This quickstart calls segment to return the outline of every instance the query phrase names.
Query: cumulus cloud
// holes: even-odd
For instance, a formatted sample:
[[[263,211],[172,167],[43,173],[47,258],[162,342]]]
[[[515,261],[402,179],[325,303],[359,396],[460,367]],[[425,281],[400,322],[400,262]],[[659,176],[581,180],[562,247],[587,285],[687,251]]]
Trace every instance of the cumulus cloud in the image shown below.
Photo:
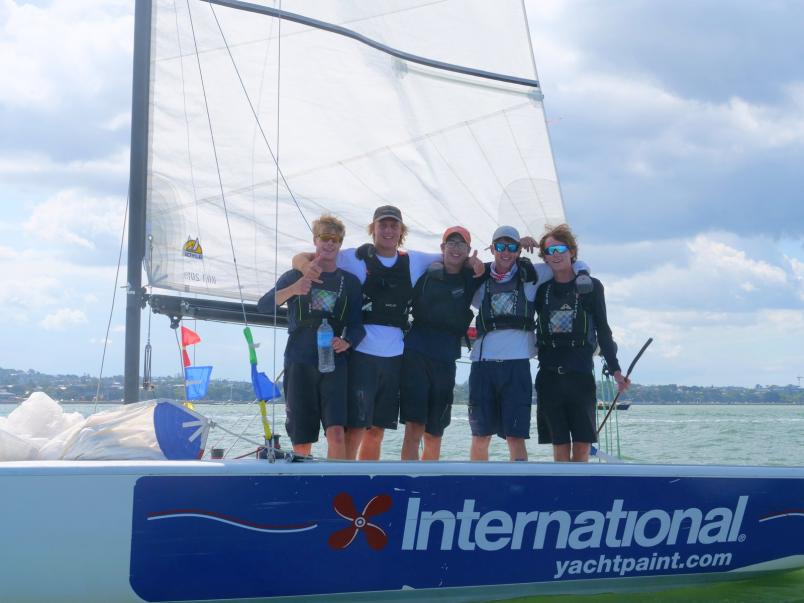
[[[63,330],[72,326],[84,324],[88,322],[86,314],[80,310],[64,308],[48,315],[38,324],[46,330]]]
[[[82,190],[69,189],[57,193],[42,203],[35,206],[30,217],[24,225],[25,231],[31,236],[42,240],[80,246],[89,249],[94,249],[98,237],[119,237],[124,209],[124,201],[114,197],[95,197]]]
[[[130,56],[133,23],[128,2],[114,1],[100,3],[89,0],[55,0],[46,7],[10,0],[2,0],[0,13],[0,105],[56,110],[61,105],[93,97],[110,84],[107,74],[116,74],[108,67],[117,66],[122,57]]]
[[[54,308],[78,305],[85,307],[91,303],[87,301],[87,295],[93,294],[98,297],[97,291],[106,292],[114,281],[115,268],[111,266],[95,267],[66,261],[43,249],[15,249],[0,245],[0,271],[4,276],[3,285],[0,289],[0,323],[29,324]]]
[[[528,4],[535,52],[545,93],[552,134],[569,217],[596,241],[614,231],[621,240],[635,241],[696,234],[718,228],[745,234],[804,237],[804,206],[797,192],[804,188],[804,173],[798,168],[804,161],[804,78],[791,57],[804,53],[804,41],[791,24],[804,16],[804,9],[790,5],[784,7],[746,3],[725,14],[694,2],[678,2],[671,7],[639,3],[623,3],[613,6],[570,2]],[[756,44],[746,46],[743,31],[749,21]],[[762,220],[746,221],[745,214],[761,216]],[[763,66],[774,65],[773,75]]]

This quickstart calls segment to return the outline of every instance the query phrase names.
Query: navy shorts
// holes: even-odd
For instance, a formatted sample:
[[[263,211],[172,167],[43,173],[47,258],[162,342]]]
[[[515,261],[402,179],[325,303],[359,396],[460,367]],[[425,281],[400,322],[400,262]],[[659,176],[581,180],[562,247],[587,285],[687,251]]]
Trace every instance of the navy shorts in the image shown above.
[[[469,422],[473,436],[488,436],[495,433],[501,437],[529,438],[532,398],[530,363],[526,358],[500,361],[480,361],[472,362],[469,382],[470,387],[469,402]]]
[[[426,433],[441,438],[446,427],[450,424],[456,373],[456,365],[454,360],[449,361],[433,359],[413,350],[405,350],[402,362],[402,379],[400,391],[400,423],[412,422],[424,424]]]
[[[594,373],[570,373],[560,374],[554,371],[539,370],[535,383],[537,398],[537,429],[540,443],[551,443],[555,445],[567,444],[571,442],[588,443],[597,443],[595,410],[596,406],[596,386]]]
[[[345,363],[337,363],[335,371],[328,373],[319,373],[317,366],[305,363],[285,362],[283,386],[286,403],[286,431],[293,445],[318,442],[320,426],[326,429],[332,426],[345,426],[347,417],[347,368]]]
[[[399,413],[399,396],[402,356],[386,357],[375,356],[355,351],[351,355],[348,362],[349,369],[347,427],[378,427],[388,429],[397,429]]]

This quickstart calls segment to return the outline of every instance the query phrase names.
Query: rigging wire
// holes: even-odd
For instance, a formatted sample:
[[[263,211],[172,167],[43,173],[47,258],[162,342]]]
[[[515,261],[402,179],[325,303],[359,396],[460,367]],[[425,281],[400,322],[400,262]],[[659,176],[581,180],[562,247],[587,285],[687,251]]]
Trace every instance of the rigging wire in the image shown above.
[[[276,186],[278,201],[278,181],[280,177],[288,193],[308,228],[312,233],[312,228],[288,183],[279,164],[279,106],[280,90],[279,85],[281,74],[281,35],[282,19],[278,19],[277,49],[277,129],[275,151],[271,147],[261,123],[232,54],[230,47],[222,29],[213,5],[209,4],[211,9],[226,49],[235,71],[247,102],[276,168]],[[281,1],[278,9],[281,13]]]
[[[248,321],[245,308],[245,304],[234,245],[224,189],[217,150],[207,96],[203,73],[201,66],[200,57],[193,19],[189,0],[187,0],[189,19],[192,34],[196,60],[197,64],[207,120],[212,146],[213,155],[215,160],[217,177],[218,181],[230,245],[234,270],[237,284],[244,324],[248,328]]]
[[[280,124],[281,74],[282,58],[281,54],[282,46],[282,21],[280,18],[277,27],[277,58],[276,81],[276,139],[275,143],[276,153],[275,167],[276,171],[275,180],[275,222],[274,227],[276,235],[274,241],[274,274],[278,276],[279,215],[279,176],[285,177],[280,170],[279,161]],[[273,320],[274,318],[273,333],[272,363],[274,383],[277,383],[277,363],[276,359],[277,339],[278,307],[274,295]],[[268,448],[268,455],[272,460],[276,457],[272,441],[266,441],[265,444]],[[271,423],[276,426],[276,403],[272,404]],[[278,0],[278,10],[282,11],[282,1]],[[296,202],[289,187],[285,181],[288,192]],[[309,224],[302,213],[303,218],[312,232]],[[278,442],[278,438],[273,439]]]
[[[276,140],[272,148],[243,80],[233,56],[227,39],[224,33],[213,5],[210,3],[210,9],[247,102],[275,166],[275,196],[274,231],[276,235],[274,241],[274,274],[278,276],[279,214],[279,181],[281,177],[284,186],[308,228],[312,233],[312,228],[288,183],[280,166],[279,160],[281,77],[281,59],[282,19],[278,19],[277,30],[276,133]],[[273,311],[273,357],[272,368],[274,383],[277,383],[277,366],[276,361],[278,318],[278,307],[275,300]],[[245,325],[248,326],[243,298],[238,275],[238,286],[240,290],[241,303]],[[275,424],[277,406],[273,403],[271,423]],[[234,244],[229,226],[229,235],[234,257]],[[224,199],[224,209],[227,219],[227,227],[229,224],[228,213]],[[221,181],[221,193],[223,198],[223,187]],[[279,11],[282,9],[280,0]],[[196,57],[198,55],[196,46]]]
[[[97,411],[97,407],[100,395],[105,359],[108,346],[110,329],[114,310],[119,280],[119,276],[122,259],[128,213],[129,197],[127,194],[124,213],[124,217],[117,265],[111,306],[105,334],[104,342],[96,392],[95,401],[93,408],[93,413]]]

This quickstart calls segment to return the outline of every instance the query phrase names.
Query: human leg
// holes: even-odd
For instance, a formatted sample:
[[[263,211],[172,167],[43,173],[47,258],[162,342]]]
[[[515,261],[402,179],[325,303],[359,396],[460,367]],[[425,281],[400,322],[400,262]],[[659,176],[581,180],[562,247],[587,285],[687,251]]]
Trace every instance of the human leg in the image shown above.
[[[491,439],[491,435],[487,436],[472,436],[470,451],[470,460],[475,461],[487,461],[489,457],[488,452]]]
[[[439,460],[440,456],[442,437],[431,435],[427,433],[424,433],[424,445],[422,455],[422,460]]]
[[[348,406],[347,401],[347,366],[343,363],[339,363],[334,371],[323,375],[321,379],[320,396],[321,420],[323,424],[328,445],[327,458],[334,459],[347,459],[344,425],[346,425],[348,416],[347,410]]]
[[[438,460],[440,456],[441,444],[444,431],[451,421],[451,412],[453,403],[456,367],[454,361],[430,360],[428,368],[430,387],[428,398],[427,420],[424,432],[424,447],[421,460]]]
[[[506,438],[511,460],[527,460],[528,456],[525,442],[530,436],[532,397],[530,365],[527,359],[508,360],[498,364],[498,385],[501,402],[501,424],[498,434]]]
[[[591,446],[597,439],[595,415],[596,397],[596,386],[594,375],[590,373],[580,373],[569,376],[568,384],[569,393],[567,401],[567,413],[572,440],[571,461],[576,462],[588,462]]]
[[[345,431],[345,452],[347,460],[356,460],[358,451],[364,434],[367,429],[360,427],[348,427]]]
[[[470,449],[470,461],[483,461],[488,460],[488,452],[492,434],[499,430],[499,408],[493,388],[493,362],[477,361],[472,363],[470,371],[469,384],[470,388],[468,410],[472,439]]]
[[[334,425],[329,427],[325,431],[325,435],[328,443],[327,458],[330,459],[342,460],[347,458],[346,453],[346,449],[345,434],[343,426],[339,425]]]
[[[347,420],[345,434],[346,458],[352,460],[356,459],[364,436],[373,419],[373,406],[379,378],[377,368],[374,362],[375,357],[355,351],[351,354],[348,364],[348,373]]]
[[[401,460],[418,460],[422,437],[424,433],[428,407],[429,378],[425,363],[425,356],[413,350],[405,350],[402,360],[400,391],[400,422],[406,424],[401,453]]]
[[[294,362],[285,362],[283,385],[286,402],[286,432],[291,441],[294,452],[301,455],[310,455],[312,444],[318,440],[321,421],[321,413],[319,403],[319,398],[321,386],[321,375],[315,366]]]
[[[379,460],[381,451],[381,447],[384,436],[385,429],[380,427],[373,426],[364,432],[357,456],[358,460]]]
[[[381,453],[381,447],[384,436],[385,429],[396,429],[398,424],[399,410],[399,396],[402,355],[393,357],[374,357],[373,364],[377,367],[378,383],[373,402],[372,424],[363,436],[358,455],[358,460],[379,460]]]
[[[566,443],[564,444],[553,444],[553,455],[554,461],[559,462],[568,462],[572,459],[570,458],[571,450],[571,443]]]
[[[573,442],[572,445],[571,462],[588,462],[591,448],[591,444],[586,442]]]
[[[511,436],[507,436],[506,439],[509,449],[509,456],[511,461],[528,461],[528,455],[524,438],[520,438]]]
[[[401,456],[401,460],[419,460],[419,449],[425,428],[425,424],[411,421],[405,421],[405,430],[402,447]]]

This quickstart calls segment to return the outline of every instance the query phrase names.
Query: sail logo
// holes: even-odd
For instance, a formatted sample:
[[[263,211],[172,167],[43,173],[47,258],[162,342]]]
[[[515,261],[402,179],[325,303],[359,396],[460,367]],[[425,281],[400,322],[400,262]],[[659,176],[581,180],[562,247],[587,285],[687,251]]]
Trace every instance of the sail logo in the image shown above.
[[[386,512],[392,507],[392,498],[386,494],[377,495],[370,499],[361,513],[357,512],[353,499],[347,492],[341,492],[333,499],[333,507],[336,513],[349,522],[349,526],[331,534],[328,540],[329,546],[334,549],[345,549],[352,543],[360,532],[364,534],[369,547],[375,550],[381,550],[386,546],[388,539],[386,532],[378,525],[369,520],[375,516]]]
[[[184,256],[196,259],[203,259],[203,250],[198,237],[194,239],[189,235],[187,240],[182,247]]]
[[[461,510],[454,512],[446,509],[423,511],[420,497],[408,499],[401,550],[428,550],[432,543],[443,551],[458,549],[464,551],[480,550],[487,551],[533,549],[564,549],[579,550],[604,548],[615,549],[634,546],[646,548],[685,543],[707,545],[745,540],[741,528],[749,496],[740,496],[733,507],[717,507],[706,510],[696,507],[669,510],[663,509],[627,510],[624,499],[615,499],[607,511],[586,510],[573,514],[563,510],[517,512],[513,515],[503,510],[475,511],[475,499],[465,499]]]

